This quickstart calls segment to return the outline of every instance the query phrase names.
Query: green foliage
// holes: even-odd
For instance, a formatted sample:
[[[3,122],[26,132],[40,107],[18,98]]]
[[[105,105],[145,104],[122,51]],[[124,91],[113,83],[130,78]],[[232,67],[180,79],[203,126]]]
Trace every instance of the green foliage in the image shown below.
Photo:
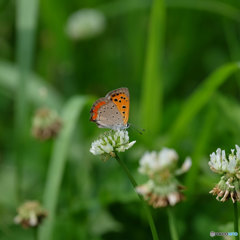
[[[63,111],[61,117],[63,124],[63,128],[61,131],[59,136],[54,145],[50,162],[46,183],[43,199],[43,203],[46,208],[48,212],[49,216],[40,232],[40,239],[47,240],[51,238],[52,231],[55,218],[55,214],[57,206],[58,201],[58,197],[61,186],[62,179],[66,163],[67,155],[72,135],[76,127],[77,119],[83,108],[86,103],[86,97],[74,97],[69,100],[63,108]]]
[[[164,81],[163,72],[163,56],[165,32],[165,4],[164,0],[160,1],[158,0],[154,0],[149,20],[149,28],[147,45],[146,50],[146,56],[144,73],[142,89],[141,108],[141,115],[142,123],[143,127],[148,129],[152,136],[154,136],[158,133],[159,127],[161,123],[162,111],[162,94],[163,96],[162,82]]]
[[[236,144],[240,145],[239,64],[240,59],[239,46],[240,3],[234,0],[120,0],[68,1],[26,0],[10,1],[0,0],[0,110],[1,114],[0,125],[0,239],[6,240],[23,239],[33,239],[33,232],[14,225],[13,220],[20,200],[40,200],[49,212],[48,218],[39,231],[40,240],[60,239],[106,240],[135,239],[142,240],[151,239],[151,234],[144,211],[128,180],[113,158],[104,163],[97,157],[89,153],[91,143],[105,130],[97,128],[96,124],[89,122],[89,111],[94,100],[119,87],[128,87],[131,95],[130,123],[146,130],[141,135],[129,128],[130,140],[137,140],[135,145],[120,156],[140,183],[146,181],[137,172],[138,162],[145,150],[159,150],[164,146],[173,147],[179,152],[181,159],[188,155],[192,157],[192,168],[181,181],[185,185],[186,202],[177,204],[173,210],[175,218],[170,214],[170,222],[175,222],[177,229],[171,228],[172,236],[177,231],[180,239],[193,239],[200,240],[209,238],[209,231],[233,230],[233,224],[226,224],[233,221],[232,204],[218,202],[208,193],[218,180],[216,176],[210,172],[207,162],[210,154],[219,147],[229,152]],[[75,12],[84,8],[92,8],[102,11],[106,17],[105,31],[99,36],[79,41],[70,38],[66,33],[66,24],[69,17]],[[46,142],[37,141],[30,135],[32,115],[40,107],[49,107],[59,112],[63,122],[63,128],[57,138]],[[170,239],[166,209],[152,210],[160,239]]]
[[[189,123],[201,109],[204,105],[208,103],[214,93],[224,82],[229,76],[235,72],[240,69],[240,63],[232,63],[222,67],[217,70],[206,79],[203,82],[195,91],[184,104],[181,112],[177,118],[175,123],[174,123],[171,131],[169,143],[173,144],[175,140],[181,136],[181,133],[185,130]]]

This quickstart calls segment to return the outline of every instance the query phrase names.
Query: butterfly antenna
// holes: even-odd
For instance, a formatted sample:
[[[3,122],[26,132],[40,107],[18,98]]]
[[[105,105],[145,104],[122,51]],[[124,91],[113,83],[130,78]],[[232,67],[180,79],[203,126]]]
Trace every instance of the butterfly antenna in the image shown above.
[[[131,128],[138,132],[140,135],[143,135],[143,132],[145,132],[145,129],[140,129],[135,126],[135,125],[129,123],[129,128],[131,125]]]

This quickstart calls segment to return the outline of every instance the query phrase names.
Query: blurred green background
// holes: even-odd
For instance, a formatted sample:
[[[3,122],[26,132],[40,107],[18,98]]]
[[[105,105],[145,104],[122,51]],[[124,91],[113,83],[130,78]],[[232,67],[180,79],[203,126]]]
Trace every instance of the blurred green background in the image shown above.
[[[233,211],[231,202],[219,203],[208,193],[218,181],[218,176],[210,172],[208,165],[209,154],[219,147],[228,151],[240,142],[239,132],[240,128],[240,64],[236,61],[240,60],[240,2],[236,0],[110,0],[62,0],[0,0],[0,202],[0,239],[6,240],[19,239],[33,239],[32,230],[25,230],[13,223],[17,206],[26,200],[35,199],[49,206],[54,214],[49,217],[51,219],[52,239],[127,240],[133,239],[144,240],[152,239],[149,227],[141,205],[127,178],[113,158],[103,164],[99,157],[92,156],[89,151],[92,141],[105,131],[89,121],[89,111],[94,100],[119,87],[128,87],[131,95],[130,122],[138,128],[146,129],[143,135],[138,134],[133,128],[129,128],[130,140],[138,140],[132,149],[120,155],[129,167],[139,183],[146,181],[137,171],[139,159],[146,150],[160,150],[163,146],[175,148],[180,156],[180,163],[187,156],[191,156],[193,161],[192,169],[182,177],[181,181],[186,187],[186,200],[174,207],[180,239],[209,239],[209,231],[234,231],[228,223],[233,221]],[[35,140],[31,134],[31,125],[33,116],[38,107],[48,107],[57,111],[63,119],[63,130],[56,140],[43,141]],[[160,239],[170,239],[166,209],[152,209]]]

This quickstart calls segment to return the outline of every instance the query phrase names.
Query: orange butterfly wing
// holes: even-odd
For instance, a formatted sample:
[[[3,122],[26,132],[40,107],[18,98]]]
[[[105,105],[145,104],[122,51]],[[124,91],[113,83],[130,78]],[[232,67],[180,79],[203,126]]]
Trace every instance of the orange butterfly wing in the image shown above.
[[[96,121],[96,120],[98,116],[98,111],[101,106],[105,105],[107,101],[106,100],[105,98],[101,98],[97,100],[93,105],[90,111],[91,117],[90,116],[90,121],[94,121],[92,122]]]
[[[107,94],[106,97],[112,101],[117,107],[119,111],[123,118],[124,125],[126,125],[128,122],[129,117],[130,99],[129,92],[127,88],[119,88]]]

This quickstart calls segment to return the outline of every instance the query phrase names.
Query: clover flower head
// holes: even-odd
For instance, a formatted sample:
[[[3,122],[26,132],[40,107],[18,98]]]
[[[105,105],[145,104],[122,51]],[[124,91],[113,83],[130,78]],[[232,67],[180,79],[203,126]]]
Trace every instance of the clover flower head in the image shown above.
[[[143,195],[144,199],[148,201],[149,205],[151,205],[155,208],[162,207],[173,206],[185,198],[181,191],[183,188],[182,186],[178,184],[178,182],[173,181],[172,183],[164,184],[157,183],[157,182],[151,179],[148,182],[142,185],[137,187],[136,190],[139,194]]]
[[[109,156],[114,156],[115,152],[123,152],[130,148],[134,145],[136,141],[129,142],[129,138],[128,131],[124,130],[120,130],[114,131],[115,130],[111,130],[109,131],[104,133],[99,139],[94,141],[91,146],[90,151],[92,154],[97,155]]]
[[[184,198],[183,194],[180,191],[184,188],[179,183],[176,177],[181,174],[185,173],[191,166],[191,160],[188,156],[184,162],[181,167],[182,168],[177,169],[178,153],[173,149],[164,148],[159,152],[154,151],[152,152],[146,152],[140,160],[139,172],[149,177],[149,180],[144,184],[136,188],[137,192],[142,195],[148,202],[148,203],[154,207],[165,207],[169,205],[173,206]]]
[[[27,201],[19,207],[17,211],[18,213],[18,215],[14,218],[14,222],[17,224],[21,224],[24,228],[35,227],[37,227],[47,215],[47,213],[43,207],[41,206],[39,202],[35,201]]]
[[[62,122],[56,111],[46,108],[41,108],[37,110],[32,121],[32,133],[35,138],[42,140],[47,140],[56,137],[60,130],[62,126]]]
[[[103,32],[106,26],[106,19],[103,13],[98,10],[92,9],[81,9],[70,16],[67,22],[66,31],[67,35],[71,38],[76,40],[77,39],[85,39],[93,37],[98,35]]]
[[[178,154],[177,153],[174,149],[164,148],[159,152],[154,151],[152,152],[146,152],[140,160],[140,163],[139,172],[143,174],[150,175],[157,174],[162,171],[165,171],[165,169],[174,168],[179,158]],[[187,161],[189,165],[189,161],[191,162],[190,157]],[[188,167],[187,166],[184,165],[184,168]]]
[[[211,194],[216,195],[218,195],[216,199],[223,202],[231,198],[233,202],[238,201],[240,201],[240,190],[239,192],[240,186],[240,149],[238,145],[235,145],[236,149],[236,154],[234,149],[233,148],[227,158],[225,151],[218,148],[217,151],[210,154],[210,161],[208,162],[209,166],[212,171],[221,175],[222,175],[220,180],[218,184],[210,191]]]

